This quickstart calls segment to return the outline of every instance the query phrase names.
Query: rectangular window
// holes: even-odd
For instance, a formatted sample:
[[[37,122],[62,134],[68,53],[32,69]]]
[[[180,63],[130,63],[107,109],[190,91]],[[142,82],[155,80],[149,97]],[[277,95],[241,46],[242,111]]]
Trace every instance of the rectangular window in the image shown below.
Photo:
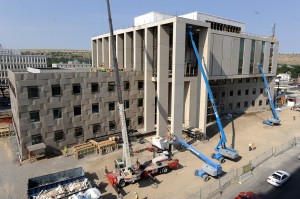
[[[246,83],[249,83],[250,82],[250,78],[246,78]]]
[[[92,83],[91,86],[91,91],[92,93],[96,93],[99,92],[99,84],[97,83]]]
[[[93,105],[92,103],[92,113],[99,113],[99,104],[98,103],[94,103]]]
[[[238,96],[242,95],[241,94],[241,90],[238,90]]]
[[[137,107],[143,107],[143,98],[139,98],[138,101]]]
[[[52,85],[52,96],[61,96],[61,89],[60,85]]]
[[[238,74],[242,74],[243,61],[244,49],[244,38],[240,38],[240,42],[239,57],[239,61],[238,70]]]
[[[262,88],[260,88],[260,94],[262,94],[264,89]]]
[[[248,95],[249,93],[249,89],[246,89],[245,91],[245,95]]]
[[[255,77],[254,79],[253,77],[253,82],[256,83],[257,81],[257,77]]]
[[[233,96],[233,90],[230,91],[230,96]]]
[[[33,135],[31,136],[32,144],[32,145],[41,143],[42,141],[42,135],[40,134],[36,134],[38,135]]]
[[[62,118],[62,109],[60,108],[57,108],[53,109],[53,115],[54,119],[57,119]]]
[[[30,86],[32,87],[27,87],[28,97],[28,99],[37,98],[39,97],[38,87],[36,86]]]
[[[110,121],[109,124],[109,130],[112,131],[116,130],[116,123],[114,121]]]
[[[76,94],[81,94],[81,88],[80,84],[73,84],[73,92],[74,96]]]
[[[144,81],[138,81],[138,90],[143,90],[144,88]]]
[[[262,41],[261,54],[260,59],[260,63],[263,67],[264,61],[264,55],[265,45],[265,41]]]
[[[256,88],[253,88],[253,92],[251,93],[256,94]]]
[[[30,113],[29,111],[30,117],[30,122],[36,122],[40,121],[39,111],[31,111]]]
[[[232,103],[229,103],[229,110],[232,110]]]
[[[100,124],[94,124],[93,127],[93,134],[96,134],[101,132],[101,128]]]
[[[128,81],[124,81],[124,89],[125,91],[129,91],[130,89],[130,82]]]
[[[81,115],[81,106],[74,106],[74,116],[78,116]]]
[[[110,102],[109,101],[108,106],[109,111],[114,111],[115,109],[115,102]]]
[[[130,119],[128,118],[126,118],[126,125],[129,129],[130,125]]]
[[[110,92],[114,92],[115,90],[115,83],[113,82],[108,82],[108,91]]]
[[[143,116],[139,116],[138,119],[138,125],[142,125],[144,122],[144,117]]]
[[[129,109],[129,100],[124,100],[124,110]]]
[[[83,136],[83,128],[81,127],[76,127],[75,130],[75,137],[78,137]]]
[[[222,97],[225,97],[225,92],[222,92]]]
[[[62,141],[64,138],[64,134],[62,130],[58,131],[55,131],[54,134],[54,141]]]
[[[240,78],[238,79],[238,83],[242,83],[242,80],[244,79]]]
[[[262,104],[262,100],[259,100],[259,106],[263,105]]]
[[[269,66],[268,71],[270,74],[272,70],[273,60],[273,56],[274,42],[271,42],[270,51],[269,62]]]
[[[248,101],[245,101],[244,104],[244,108],[248,108]]]
[[[268,84],[269,83],[272,81],[272,77],[268,77],[267,80]]]
[[[255,40],[252,40],[251,46],[250,61],[250,74],[253,74],[254,72],[254,61],[255,47]]]
[[[252,106],[255,106],[255,101],[253,100],[252,102]]]
[[[269,105],[269,99],[266,99],[266,105]]]
[[[240,102],[237,102],[236,107],[236,109],[240,109]]]

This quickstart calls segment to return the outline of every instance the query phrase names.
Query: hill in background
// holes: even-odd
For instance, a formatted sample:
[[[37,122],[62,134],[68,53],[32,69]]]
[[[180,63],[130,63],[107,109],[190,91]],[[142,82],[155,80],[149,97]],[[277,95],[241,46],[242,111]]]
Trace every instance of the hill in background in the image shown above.
[[[47,59],[47,65],[48,67],[52,67],[52,63],[61,63],[59,62],[67,63],[68,61],[72,61],[77,60],[82,63],[82,62],[87,63],[92,63],[91,56],[91,50],[66,50],[46,49],[40,49],[42,50],[36,49],[20,49],[21,54],[24,55],[46,55]]]
[[[300,54],[279,54],[278,59],[278,64],[284,65],[282,64],[293,65],[300,65]]]

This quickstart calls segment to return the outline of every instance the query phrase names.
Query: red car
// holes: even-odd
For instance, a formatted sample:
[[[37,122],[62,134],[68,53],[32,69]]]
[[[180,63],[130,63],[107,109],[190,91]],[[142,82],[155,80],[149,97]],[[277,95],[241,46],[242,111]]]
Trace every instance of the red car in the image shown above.
[[[241,192],[238,196],[233,199],[261,199],[261,198],[252,192]]]

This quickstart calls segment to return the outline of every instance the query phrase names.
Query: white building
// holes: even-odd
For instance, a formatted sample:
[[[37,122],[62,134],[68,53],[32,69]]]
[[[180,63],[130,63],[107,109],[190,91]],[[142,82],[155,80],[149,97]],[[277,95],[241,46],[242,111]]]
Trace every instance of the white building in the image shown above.
[[[92,66],[92,64],[84,63],[85,62],[81,63],[77,60],[74,61],[68,61],[68,63],[54,63],[53,62],[52,67],[67,68],[91,68]]]
[[[280,78],[280,82],[282,83],[286,83],[290,82],[291,76],[291,74],[284,73],[280,73],[276,76],[279,78]]]
[[[257,63],[262,64],[272,91],[274,86],[274,79],[276,75],[278,50],[278,41],[273,38],[256,36],[241,33],[246,29],[244,23],[196,12],[178,17],[152,12],[135,18],[135,26],[127,29],[114,30],[119,68],[125,71],[143,71],[144,75],[145,88],[144,97],[145,101],[144,112],[144,131],[156,130],[158,136],[165,137],[170,122],[171,132],[180,135],[183,125],[199,128],[202,132],[206,132],[206,124],[214,117],[211,106],[208,102],[207,90],[199,72],[196,59],[187,31],[188,27],[192,27],[194,34],[194,39],[204,66],[206,67],[207,73],[220,113],[254,111],[265,109],[269,109],[269,101],[266,95],[261,75],[256,67]],[[111,38],[109,33],[92,37],[92,65],[112,68]],[[172,118],[169,122],[167,118]]]
[[[8,49],[4,49],[0,43],[0,79],[1,83],[3,80],[7,85],[8,83],[7,74],[7,70],[10,69],[24,69],[28,67],[39,68],[43,67],[47,67],[46,55],[21,55],[21,54],[18,50]]]

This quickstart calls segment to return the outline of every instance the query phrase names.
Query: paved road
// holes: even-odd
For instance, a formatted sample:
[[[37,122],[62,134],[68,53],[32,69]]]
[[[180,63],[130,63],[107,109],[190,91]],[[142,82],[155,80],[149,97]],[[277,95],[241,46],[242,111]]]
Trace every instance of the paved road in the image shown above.
[[[233,198],[238,195],[239,192],[244,191],[251,191],[255,193],[264,199],[271,199],[300,198],[300,185],[299,187],[300,179],[300,160],[297,158],[300,152],[300,145],[276,157],[274,157],[264,163],[254,170],[254,174],[252,178],[244,182],[240,185],[238,184],[224,191],[222,198]],[[289,181],[281,187],[275,187],[265,181],[269,175],[279,169],[289,172],[292,175]]]

